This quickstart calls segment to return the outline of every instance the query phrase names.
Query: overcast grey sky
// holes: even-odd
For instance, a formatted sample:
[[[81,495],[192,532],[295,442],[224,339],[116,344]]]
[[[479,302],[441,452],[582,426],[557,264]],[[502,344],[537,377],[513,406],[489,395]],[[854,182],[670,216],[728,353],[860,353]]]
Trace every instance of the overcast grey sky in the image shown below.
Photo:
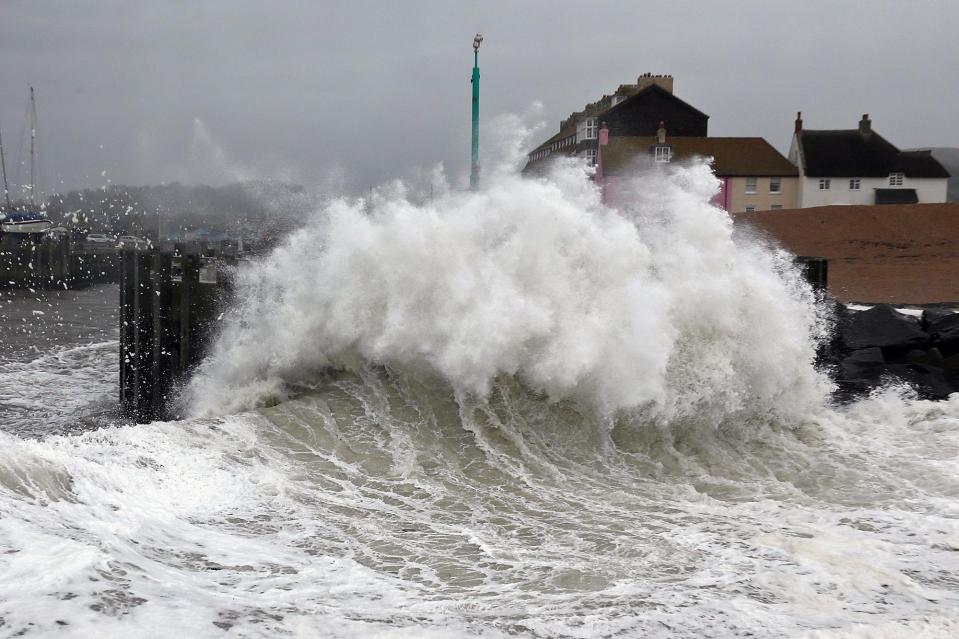
[[[351,191],[443,162],[451,175],[462,175],[468,165],[471,49],[474,32],[481,31],[482,106],[484,121],[504,113],[529,114],[537,101],[547,126],[536,139],[551,135],[565,115],[646,71],[675,75],[675,94],[708,114],[710,135],[762,136],[785,153],[796,110],[802,110],[807,128],[852,128],[867,111],[876,130],[899,146],[959,146],[959,1],[711,2],[563,1],[398,1],[94,0],[88,1],[0,0],[0,119],[8,162],[16,160],[29,83],[37,89],[43,171],[47,190],[114,183],[151,184],[167,181],[222,183],[257,176],[287,178],[309,184],[337,172]]]

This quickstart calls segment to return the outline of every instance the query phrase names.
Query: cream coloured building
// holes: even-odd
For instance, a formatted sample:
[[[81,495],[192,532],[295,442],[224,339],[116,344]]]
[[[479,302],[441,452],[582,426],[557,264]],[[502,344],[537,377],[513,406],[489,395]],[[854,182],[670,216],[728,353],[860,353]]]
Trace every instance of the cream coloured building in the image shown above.
[[[797,165],[799,172],[799,190],[798,203],[800,208],[834,205],[854,205],[928,203],[946,202],[949,173],[928,151],[901,151],[873,130],[868,115],[863,116],[857,129],[831,130],[808,130],[803,128],[802,115],[798,113],[790,153],[790,160]]]
[[[600,160],[597,170],[597,179],[606,183],[608,198],[614,202],[622,191],[622,183],[641,165],[651,163],[681,162],[701,158],[710,161],[714,173],[720,181],[720,188],[713,202],[730,213],[797,208],[798,201],[798,172],[796,167],[761,137],[669,137],[662,131],[658,137],[608,137],[608,142],[599,146]]]

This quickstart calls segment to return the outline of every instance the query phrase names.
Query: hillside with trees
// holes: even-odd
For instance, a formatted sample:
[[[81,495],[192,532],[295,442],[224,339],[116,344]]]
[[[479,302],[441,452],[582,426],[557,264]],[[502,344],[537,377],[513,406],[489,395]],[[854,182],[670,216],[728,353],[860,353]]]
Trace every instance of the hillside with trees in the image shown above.
[[[315,199],[302,186],[275,181],[236,182],[219,188],[201,185],[188,186],[176,182],[152,186],[135,186],[113,185],[98,189],[76,190],[50,196],[45,203],[45,209],[53,224],[84,232],[95,232],[165,239],[180,237],[191,231],[202,229],[250,239],[283,233],[293,227],[314,209]]]

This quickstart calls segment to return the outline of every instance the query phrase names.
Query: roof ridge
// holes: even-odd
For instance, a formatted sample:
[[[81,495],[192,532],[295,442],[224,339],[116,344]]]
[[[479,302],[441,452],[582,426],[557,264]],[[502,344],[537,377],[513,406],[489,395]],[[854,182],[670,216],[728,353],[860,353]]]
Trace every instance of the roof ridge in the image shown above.
[[[841,133],[860,134],[860,130],[858,128],[848,129],[809,129],[805,127],[798,132],[800,133]]]
[[[804,129],[797,133],[796,140],[801,149],[805,175],[814,178],[837,177],[884,177],[892,173],[903,173],[910,178],[937,178],[948,177],[948,171],[930,154],[903,151],[876,131],[872,130],[869,135],[864,135],[857,129],[828,129],[824,130]]]
[[[666,138],[677,158],[695,157],[712,157],[714,161],[713,167],[716,174],[724,176],[771,176],[794,177],[798,176],[798,168],[762,136],[739,137],[729,136],[716,137],[704,136],[674,136]],[[609,144],[604,152],[604,166],[612,173],[629,164],[633,159],[648,156],[650,148],[656,144],[656,136],[615,136],[610,138]]]
[[[625,104],[634,100],[639,96],[643,95],[655,89],[661,92],[701,115],[709,118],[708,114],[705,113],[677,96],[672,92],[665,89],[657,84],[650,84],[632,95],[621,101],[601,111],[590,116],[598,116],[618,108]]]

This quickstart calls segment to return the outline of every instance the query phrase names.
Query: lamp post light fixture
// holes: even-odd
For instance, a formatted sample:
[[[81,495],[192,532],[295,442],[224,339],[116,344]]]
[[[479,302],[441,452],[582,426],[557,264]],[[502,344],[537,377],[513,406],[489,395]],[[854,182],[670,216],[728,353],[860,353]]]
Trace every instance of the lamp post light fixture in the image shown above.
[[[472,132],[471,155],[470,189],[477,190],[479,185],[479,92],[480,74],[478,64],[478,51],[483,38],[481,34],[477,33],[473,40],[474,58],[474,64],[471,81],[472,85]]]

